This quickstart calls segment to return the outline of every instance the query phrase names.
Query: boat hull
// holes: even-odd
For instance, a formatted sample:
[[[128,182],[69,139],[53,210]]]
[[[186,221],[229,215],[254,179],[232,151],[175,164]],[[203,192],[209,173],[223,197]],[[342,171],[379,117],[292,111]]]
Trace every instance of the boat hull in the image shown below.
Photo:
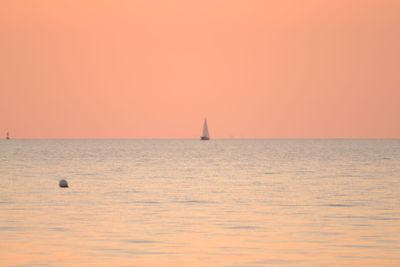
[[[210,138],[206,136],[201,136],[200,140],[210,140]]]

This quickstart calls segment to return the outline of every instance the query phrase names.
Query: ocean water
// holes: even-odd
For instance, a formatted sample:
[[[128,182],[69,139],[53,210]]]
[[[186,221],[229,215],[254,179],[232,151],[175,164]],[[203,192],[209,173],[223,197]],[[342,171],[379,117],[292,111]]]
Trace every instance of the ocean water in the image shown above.
[[[206,142],[190,140],[1,140],[0,145],[0,266],[230,266],[400,266],[400,140],[213,140]],[[58,188],[58,180],[67,178],[70,188]]]

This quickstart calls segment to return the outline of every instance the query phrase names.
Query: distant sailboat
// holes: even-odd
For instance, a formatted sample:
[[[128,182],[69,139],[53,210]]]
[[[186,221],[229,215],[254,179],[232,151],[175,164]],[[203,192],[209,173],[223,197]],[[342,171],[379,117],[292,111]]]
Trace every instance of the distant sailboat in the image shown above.
[[[6,139],[9,140],[10,140],[10,135],[8,131],[6,134]]]
[[[204,120],[202,135],[201,138],[201,140],[210,140],[209,132],[208,130],[207,119]]]

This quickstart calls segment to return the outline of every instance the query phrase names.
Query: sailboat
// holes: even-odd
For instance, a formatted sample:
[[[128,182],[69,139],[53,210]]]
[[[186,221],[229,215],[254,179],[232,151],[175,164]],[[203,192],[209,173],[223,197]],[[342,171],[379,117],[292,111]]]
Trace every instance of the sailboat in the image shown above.
[[[209,132],[208,130],[207,119],[204,120],[202,135],[200,139],[203,140],[210,140]]]
[[[6,134],[6,139],[9,140],[10,140],[10,135],[8,131]]]

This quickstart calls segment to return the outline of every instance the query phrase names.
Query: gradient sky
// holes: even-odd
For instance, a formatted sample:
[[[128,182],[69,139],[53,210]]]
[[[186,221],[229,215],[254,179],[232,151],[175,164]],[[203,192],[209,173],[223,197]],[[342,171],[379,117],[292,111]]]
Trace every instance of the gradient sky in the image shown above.
[[[25,138],[199,138],[204,117],[208,118],[211,137],[221,138],[400,138],[400,1],[375,0],[299,1],[170,0],[110,1],[0,0],[0,134],[9,130],[14,137]]]

